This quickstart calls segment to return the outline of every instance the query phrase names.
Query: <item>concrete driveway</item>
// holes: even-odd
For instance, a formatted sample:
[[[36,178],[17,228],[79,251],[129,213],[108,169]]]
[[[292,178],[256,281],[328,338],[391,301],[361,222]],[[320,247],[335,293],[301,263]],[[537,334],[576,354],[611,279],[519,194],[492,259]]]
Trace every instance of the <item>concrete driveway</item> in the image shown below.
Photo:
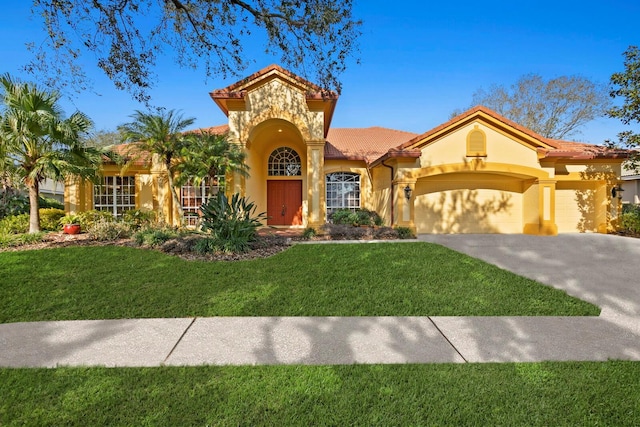
[[[419,240],[436,243],[486,261],[502,268],[563,290],[569,294],[592,303],[602,308],[601,318],[613,323],[635,334],[640,334],[640,239],[612,235],[596,234],[576,234],[552,236],[508,235],[500,234],[472,235],[420,235]]]

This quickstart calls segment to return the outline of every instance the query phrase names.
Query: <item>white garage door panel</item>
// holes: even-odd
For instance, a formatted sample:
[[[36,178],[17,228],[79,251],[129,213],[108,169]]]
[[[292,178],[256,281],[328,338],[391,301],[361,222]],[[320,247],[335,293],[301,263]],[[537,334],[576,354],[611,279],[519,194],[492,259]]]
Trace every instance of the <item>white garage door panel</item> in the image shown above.
[[[596,196],[595,190],[556,189],[556,222],[559,233],[568,232],[574,232],[597,231],[597,215],[593,208],[595,204],[593,200]]]
[[[417,233],[523,233],[522,197],[520,193],[490,189],[459,189],[418,195],[415,202],[415,220]]]

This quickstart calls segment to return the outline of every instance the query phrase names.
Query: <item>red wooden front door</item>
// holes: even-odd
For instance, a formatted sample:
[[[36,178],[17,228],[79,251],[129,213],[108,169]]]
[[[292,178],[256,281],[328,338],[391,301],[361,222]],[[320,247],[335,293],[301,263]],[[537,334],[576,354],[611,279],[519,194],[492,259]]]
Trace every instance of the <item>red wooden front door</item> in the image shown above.
[[[302,225],[302,181],[298,180],[267,180],[267,205],[268,225]]]

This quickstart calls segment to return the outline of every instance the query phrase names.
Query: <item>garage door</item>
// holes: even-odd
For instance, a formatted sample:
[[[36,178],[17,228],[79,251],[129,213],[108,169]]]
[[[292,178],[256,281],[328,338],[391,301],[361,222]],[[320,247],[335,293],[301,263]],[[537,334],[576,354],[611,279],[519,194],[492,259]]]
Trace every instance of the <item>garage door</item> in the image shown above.
[[[588,183],[573,183],[573,186],[579,186],[583,188],[567,188],[567,184],[562,183],[558,183],[556,190],[556,222],[559,233],[566,232],[597,232],[599,223],[604,221],[605,207],[600,206],[601,198],[593,185]],[[602,217],[601,221],[597,220]]]
[[[459,188],[461,181],[448,182],[444,181],[417,183],[416,187],[415,212],[415,224],[418,233],[523,233],[522,194],[516,191],[508,191],[517,188],[521,188],[519,183],[513,182],[507,182],[499,184],[491,183],[492,188],[481,188],[489,184],[475,178],[474,182],[466,182],[467,186],[472,188]]]

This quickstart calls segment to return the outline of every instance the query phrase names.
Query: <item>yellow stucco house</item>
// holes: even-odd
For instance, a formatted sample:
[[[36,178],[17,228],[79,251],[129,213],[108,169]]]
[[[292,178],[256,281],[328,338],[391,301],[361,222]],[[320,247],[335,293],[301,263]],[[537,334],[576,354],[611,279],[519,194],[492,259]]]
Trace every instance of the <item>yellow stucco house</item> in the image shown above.
[[[553,235],[562,232],[606,232],[614,226],[620,203],[611,190],[618,186],[625,153],[587,144],[547,139],[480,105],[423,134],[417,134],[377,127],[365,128],[331,128],[331,123],[338,97],[274,64],[228,87],[211,92],[211,98],[229,119],[227,124],[211,128],[213,132],[227,133],[230,141],[239,145],[246,151],[250,177],[226,176],[226,192],[244,194],[269,216],[268,224],[277,227],[317,227],[325,223],[329,214],[337,208],[365,208],[379,212],[387,225],[410,227],[419,233],[519,233]],[[163,166],[153,162],[140,161],[123,172],[114,164],[104,165],[102,185],[82,184],[68,185],[65,190],[65,208],[71,212],[93,209],[109,210],[116,214],[131,208],[156,210],[169,223],[178,223],[177,210],[172,203]],[[201,188],[186,186],[179,190],[186,213],[196,213],[209,184],[203,183]]]

